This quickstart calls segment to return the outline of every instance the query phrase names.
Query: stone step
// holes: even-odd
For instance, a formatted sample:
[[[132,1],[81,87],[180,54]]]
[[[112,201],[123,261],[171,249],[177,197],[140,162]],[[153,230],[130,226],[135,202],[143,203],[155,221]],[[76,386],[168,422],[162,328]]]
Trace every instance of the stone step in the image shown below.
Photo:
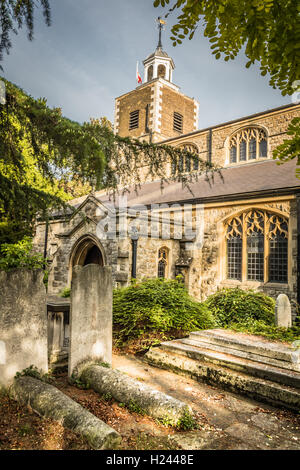
[[[248,351],[236,349],[225,345],[224,346],[216,343],[212,343],[193,339],[189,338],[180,339],[182,343],[200,348],[214,351],[223,353],[242,358],[247,359],[276,367],[293,371],[300,372],[300,365],[286,361],[275,359],[250,352]]]
[[[236,369],[224,367],[219,360],[216,364],[210,361],[203,360],[199,360],[199,355],[196,359],[183,352],[187,345],[182,344],[180,349],[175,347],[171,347],[165,343],[157,347],[153,347],[144,355],[144,360],[150,364],[165,369],[169,369],[179,374],[188,375],[197,380],[223,388],[232,392],[242,394],[260,401],[294,410],[299,411],[300,407],[300,392],[299,388],[249,374],[249,368],[246,373],[244,369],[236,364]]]
[[[291,346],[281,343],[267,340],[258,336],[239,333],[221,329],[215,329],[213,330],[205,330],[192,332],[189,337],[190,340],[208,343],[208,345],[217,345],[239,351],[247,352],[279,361],[284,361],[293,365],[294,370],[300,370],[300,350],[294,350]]]
[[[183,340],[172,340],[174,341],[165,342],[160,345],[160,349],[177,354],[182,355],[201,362],[214,364],[234,370],[243,372],[249,375],[257,377],[275,382],[296,388],[300,388],[300,373],[269,365],[222,352],[215,351],[205,348],[184,343]]]

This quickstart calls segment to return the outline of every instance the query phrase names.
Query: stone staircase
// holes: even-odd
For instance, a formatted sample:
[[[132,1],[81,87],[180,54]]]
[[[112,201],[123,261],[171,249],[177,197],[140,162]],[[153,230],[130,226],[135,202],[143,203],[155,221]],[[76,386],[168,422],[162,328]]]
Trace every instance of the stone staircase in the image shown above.
[[[282,343],[269,341],[261,337],[219,329],[192,332],[188,338],[161,343],[161,346],[151,348],[145,356],[145,360],[153,365],[175,371],[182,374],[187,374],[198,380],[222,387],[231,391],[243,394],[262,401],[300,411],[300,350],[295,350],[290,346]]]

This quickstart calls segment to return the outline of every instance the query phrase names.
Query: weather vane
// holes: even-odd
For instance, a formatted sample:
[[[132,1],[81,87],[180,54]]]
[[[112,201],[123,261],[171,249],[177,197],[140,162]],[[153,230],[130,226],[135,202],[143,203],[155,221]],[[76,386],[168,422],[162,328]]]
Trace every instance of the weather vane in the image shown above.
[[[165,21],[160,17],[158,17],[158,19],[156,21],[158,25],[159,33],[159,40],[157,48],[163,49],[162,48],[162,43],[161,39],[162,35],[162,31],[165,29],[166,21]]]

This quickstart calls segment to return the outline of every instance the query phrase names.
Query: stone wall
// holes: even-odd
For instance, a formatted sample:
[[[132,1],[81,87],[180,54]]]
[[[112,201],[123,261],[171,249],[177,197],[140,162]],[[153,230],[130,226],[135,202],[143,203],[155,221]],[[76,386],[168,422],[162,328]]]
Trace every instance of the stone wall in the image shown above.
[[[114,283],[116,281],[116,277],[118,261],[118,245],[116,240],[99,240],[96,231],[98,222],[101,218],[99,211],[101,207],[100,203],[88,195],[80,211],[73,216],[68,221],[68,218],[57,221],[50,222],[48,231],[47,254],[49,261],[48,294],[57,294],[66,287],[70,287],[72,278],[72,259],[76,250],[78,243],[89,237],[93,238],[98,244],[103,254],[103,263],[111,266]],[[39,223],[36,228],[36,232],[34,242],[35,249],[41,253],[44,251],[45,235],[45,223]]]
[[[48,367],[47,334],[46,291],[43,282],[43,270],[30,271],[23,269],[6,273],[2,271],[0,273],[0,340],[2,356],[0,359],[0,386],[8,386],[13,380],[15,374],[32,365],[33,365],[47,373]]]
[[[152,89],[151,83],[137,90],[135,90],[122,96],[116,100],[116,118],[117,125],[115,125],[115,130],[119,135],[124,137],[129,136],[135,138],[139,137],[142,135],[146,134],[145,130],[146,118],[146,106],[151,105],[152,99],[151,93]],[[129,114],[134,111],[139,109],[139,127],[135,129],[129,130]]]
[[[161,124],[160,131],[162,135],[173,137],[179,137],[181,133],[173,129],[173,117],[175,111],[183,116],[183,134],[195,131],[196,130],[197,114],[197,108],[194,100],[166,86],[163,86],[161,96]]]
[[[295,316],[295,306],[297,298],[297,237],[296,200],[288,197],[280,201],[264,200],[237,202],[219,207],[213,206],[205,208],[205,222],[204,241],[202,250],[194,251],[194,258],[190,270],[190,293],[195,297],[203,300],[219,288],[224,287],[233,287],[252,288],[263,292],[276,299],[279,294],[284,293],[289,297],[293,307],[293,313]],[[264,210],[277,210],[283,212],[289,219],[289,244],[288,261],[289,265],[288,274],[288,281],[286,284],[266,282],[246,281],[242,282],[233,280],[226,279],[226,253],[223,221],[228,217],[240,211],[249,210],[253,207]]]
[[[179,255],[179,240],[169,240],[140,238],[138,242],[137,255],[137,279],[150,278],[156,278],[158,274],[158,253],[161,248],[166,247],[168,252],[168,260],[166,272],[168,278],[175,278],[175,263]],[[131,249],[129,253],[133,253]]]
[[[84,267],[76,266],[73,271],[71,298],[70,325],[69,373],[69,377],[82,364],[88,360],[105,362],[111,364],[112,356],[112,287],[111,268],[106,266],[102,267],[93,263]]]
[[[227,140],[231,135],[242,127],[253,126],[262,126],[268,132],[268,145],[269,157],[271,157],[274,150],[278,145],[282,143],[284,139],[288,138],[287,129],[290,122],[293,118],[299,116],[300,110],[300,105],[270,112],[262,113],[260,115],[247,118],[242,118],[238,121],[218,126],[212,127],[212,163],[222,166],[229,164],[227,160],[228,156],[226,146]],[[200,159],[208,160],[209,152],[209,130],[200,130],[189,135],[165,142],[175,146],[185,143],[194,143],[198,147]]]

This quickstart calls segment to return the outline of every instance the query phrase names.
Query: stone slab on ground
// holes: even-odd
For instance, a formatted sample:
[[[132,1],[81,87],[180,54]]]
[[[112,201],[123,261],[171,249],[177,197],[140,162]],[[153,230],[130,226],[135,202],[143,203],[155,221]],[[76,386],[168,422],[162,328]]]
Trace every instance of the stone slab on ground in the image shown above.
[[[276,408],[227,391],[221,390],[217,387],[198,382],[188,377],[178,375],[172,372],[156,368],[133,356],[113,355],[113,367],[125,372],[132,377],[165,393],[169,394],[191,406],[196,416],[200,417],[201,426],[199,430],[175,433],[170,437],[184,449],[223,450],[260,450],[275,449],[300,450],[300,418],[297,414]]]
[[[191,412],[187,404],[166,394],[159,391],[152,387],[134,379],[125,374],[120,371],[97,365],[90,365],[83,370],[81,375],[80,380],[89,385],[92,389],[101,394],[110,394],[116,400],[125,404],[137,407],[142,411],[155,418],[166,420],[173,425],[177,425],[180,419]]]
[[[156,347],[152,347],[145,355],[145,360],[153,365],[181,373],[188,374],[200,381],[208,383],[217,384],[222,388],[249,396],[262,401],[295,410],[300,410],[300,350],[286,343],[271,341],[258,336],[235,332],[223,329],[212,329],[192,332],[189,337],[165,342]]]
[[[248,334],[225,329],[214,329],[210,330],[204,330],[192,332],[188,338],[198,341],[207,343],[207,347],[217,345],[224,347],[224,351],[228,348],[232,353],[235,349],[237,356],[239,351],[254,354],[256,359],[263,363],[265,358],[267,359],[273,359],[277,361],[276,363],[280,368],[280,363],[282,363],[282,367],[293,366],[295,371],[300,370],[300,350],[296,350],[288,344],[277,341],[271,341],[265,338],[255,335]]]
[[[85,438],[93,449],[115,449],[121,441],[121,436],[113,429],[77,403],[53,386],[40,380],[27,376],[16,378],[11,388],[11,392],[14,399],[24,405],[28,405],[41,416],[52,419]]]
[[[182,348],[178,354],[162,347],[153,347],[146,353],[145,360],[150,364],[167,370],[171,370],[180,374],[185,374],[190,376],[197,380],[210,384],[219,386],[221,389],[225,389],[251,397],[258,400],[297,411],[300,409],[300,389],[281,384],[245,373],[245,369],[242,365],[235,364],[234,367],[224,367],[223,361],[215,364],[216,360],[212,361],[201,361],[194,357],[194,353]]]

